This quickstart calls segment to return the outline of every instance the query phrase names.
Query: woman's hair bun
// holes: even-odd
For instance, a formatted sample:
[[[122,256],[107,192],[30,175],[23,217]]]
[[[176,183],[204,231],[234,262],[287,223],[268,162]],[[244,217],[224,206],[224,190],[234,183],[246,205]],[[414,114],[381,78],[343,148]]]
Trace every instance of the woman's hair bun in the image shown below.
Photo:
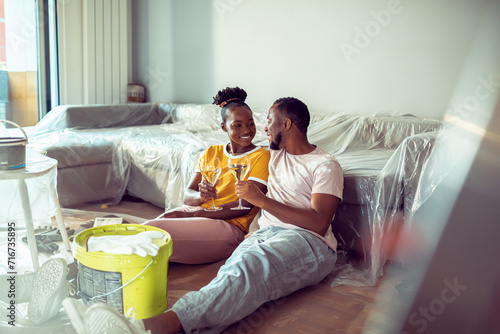
[[[228,102],[236,100],[240,100],[243,102],[246,100],[247,94],[244,90],[238,87],[230,88],[232,87],[228,87],[224,89],[219,91],[218,91],[217,95],[213,98],[213,104],[218,105],[222,107],[224,107]]]

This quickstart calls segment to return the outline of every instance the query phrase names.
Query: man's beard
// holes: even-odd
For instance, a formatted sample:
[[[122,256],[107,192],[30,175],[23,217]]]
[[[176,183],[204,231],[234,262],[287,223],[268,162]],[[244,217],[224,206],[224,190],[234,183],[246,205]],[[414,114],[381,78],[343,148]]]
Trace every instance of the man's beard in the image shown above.
[[[275,150],[279,150],[279,146],[282,140],[282,135],[280,131],[276,137],[274,141],[270,142],[270,149]]]

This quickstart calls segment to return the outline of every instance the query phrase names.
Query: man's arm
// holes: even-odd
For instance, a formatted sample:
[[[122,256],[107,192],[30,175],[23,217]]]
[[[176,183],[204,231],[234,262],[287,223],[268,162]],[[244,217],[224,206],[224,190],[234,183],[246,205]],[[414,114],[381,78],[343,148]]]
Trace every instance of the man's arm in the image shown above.
[[[256,187],[248,182],[242,181],[236,182],[236,194],[243,199],[252,204],[263,209],[284,222],[292,224],[312,231],[322,235],[326,233],[339,202],[339,198],[333,195],[317,193],[312,195],[309,208],[305,209],[297,208],[281,203],[268,197]]]

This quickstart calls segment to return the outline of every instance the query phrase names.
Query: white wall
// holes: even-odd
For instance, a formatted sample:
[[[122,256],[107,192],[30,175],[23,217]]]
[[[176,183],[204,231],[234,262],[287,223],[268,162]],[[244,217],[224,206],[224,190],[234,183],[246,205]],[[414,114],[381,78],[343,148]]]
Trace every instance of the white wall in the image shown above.
[[[84,99],[83,57],[83,28],[82,5],[82,0],[63,1],[57,0],[57,7],[58,35],[58,48],[60,99],[60,104],[84,104]]]
[[[473,35],[488,0],[381,0],[359,1],[335,0],[147,0],[133,0],[133,30],[140,32],[133,37],[134,53],[134,81],[147,84],[148,73],[153,70],[159,78],[150,90],[149,100],[155,102],[185,102],[210,103],[219,88],[238,85],[249,93],[248,103],[254,108],[268,108],[277,97],[295,96],[303,100],[314,113],[395,111],[436,118],[442,118],[458,77]]]
[[[142,84],[146,86],[146,98],[149,101],[160,102],[167,102],[172,101],[173,91],[173,29],[172,1],[156,0],[140,1],[142,0],[132,0],[132,41],[133,79],[134,83]]]

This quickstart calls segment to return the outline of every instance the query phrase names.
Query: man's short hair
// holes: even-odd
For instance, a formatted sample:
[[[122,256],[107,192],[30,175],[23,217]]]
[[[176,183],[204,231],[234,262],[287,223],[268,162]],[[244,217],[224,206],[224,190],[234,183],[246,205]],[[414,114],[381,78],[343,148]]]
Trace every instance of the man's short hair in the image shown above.
[[[276,109],[282,112],[286,117],[291,119],[292,123],[296,125],[303,133],[307,133],[307,129],[310,122],[310,115],[309,111],[307,107],[303,102],[296,98],[292,97],[286,97],[280,98],[273,103],[276,104]]]

